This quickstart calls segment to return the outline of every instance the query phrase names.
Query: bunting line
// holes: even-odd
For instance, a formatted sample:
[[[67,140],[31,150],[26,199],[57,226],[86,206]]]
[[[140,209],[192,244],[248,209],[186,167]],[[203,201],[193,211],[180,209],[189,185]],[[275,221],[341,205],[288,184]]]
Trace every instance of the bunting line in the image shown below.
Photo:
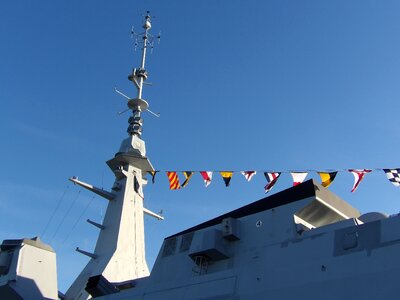
[[[294,186],[301,184],[306,178],[310,172],[316,172],[319,176],[321,180],[321,185],[328,188],[336,178],[338,173],[347,172],[351,173],[354,177],[354,181],[351,192],[355,192],[364,178],[366,174],[375,171],[383,171],[389,181],[396,187],[400,187],[400,168],[376,168],[372,169],[340,169],[323,171],[317,170],[291,171],[286,170],[274,172],[268,171],[262,171],[268,183],[264,186],[265,193],[268,193],[276,183],[281,174],[289,172],[292,177]],[[211,184],[213,172],[219,172],[223,180],[226,187],[230,186],[231,180],[235,172],[236,173],[241,173],[249,183],[256,173],[261,171],[253,170],[249,171],[166,171],[171,191],[186,187],[195,172],[200,173],[206,188]],[[158,170],[156,171],[147,171],[152,177],[152,182],[155,183],[156,174],[162,171]],[[135,192],[138,192],[140,188],[137,178],[134,178],[134,187]],[[180,186],[178,172],[182,172],[185,177],[184,182]]]

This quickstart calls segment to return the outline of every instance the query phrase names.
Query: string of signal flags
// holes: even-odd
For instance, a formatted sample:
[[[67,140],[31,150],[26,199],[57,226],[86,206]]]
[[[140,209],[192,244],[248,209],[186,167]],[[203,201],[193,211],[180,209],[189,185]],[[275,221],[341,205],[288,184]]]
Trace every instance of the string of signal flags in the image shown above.
[[[263,173],[267,181],[264,190],[266,194],[271,190],[278,180],[282,173],[290,173],[293,180],[293,186],[301,184],[310,172],[316,172],[320,177],[322,186],[329,187],[333,182],[339,172],[348,172],[352,173],[354,177],[354,181],[351,192],[355,192],[365,175],[374,171],[383,171],[388,179],[394,186],[399,187],[400,185],[400,168],[386,169],[381,168],[377,169],[350,169],[326,171],[288,171],[268,172],[251,170],[249,171],[151,171],[147,172],[152,175],[152,182],[154,185],[156,176],[159,172],[165,172],[169,181],[169,188],[172,190],[178,190],[186,187],[195,173],[200,173],[206,188],[210,185],[212,181],[214,173],[219,173],[223,180],[226,187],[228,187],[232,178],[235,173],[239,173],[243,175],[245,180],[250,181],[258,173]],[[184,177],[184,181],[180,184],[178,173],[182,173]]]

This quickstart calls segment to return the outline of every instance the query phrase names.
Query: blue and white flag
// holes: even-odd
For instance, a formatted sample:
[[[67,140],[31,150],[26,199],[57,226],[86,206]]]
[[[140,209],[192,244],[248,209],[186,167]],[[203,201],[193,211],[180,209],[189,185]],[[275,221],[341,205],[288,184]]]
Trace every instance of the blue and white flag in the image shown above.
[[[265,193],[268,193],[273,187],[277,181],[279,177],[281,174],[281,172],[264,172],[264,174],[266,178],[268,183],[264,186]]]
[[[384,173],[385,172],[388,179],[391,182],[397,187],[399,187],[400,185],[400,169],[383,169]]]

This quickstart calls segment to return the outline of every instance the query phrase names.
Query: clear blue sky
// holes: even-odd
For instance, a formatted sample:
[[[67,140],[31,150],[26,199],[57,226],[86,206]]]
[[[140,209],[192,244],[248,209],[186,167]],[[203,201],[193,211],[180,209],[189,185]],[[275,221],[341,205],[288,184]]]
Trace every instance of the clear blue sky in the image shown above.
[[[50,1],[4,1],[0,9],[0,122],[2,146],[0,150],[0,239],[40,236],[58,251],[59,290],[64,292],[88,260],[74,251],[75,246],[92,251],[98,232],[84,221],[88,218],[101,222],[107,201],[97,197],[91,203],[92,195],[70,184],[66,179],[74,174],[84,181],[109,189],[115,178],[104,162],[114,155],[126,133],[128,114],[118,117],[117,112],[125,108],[125,100],[113,91],[115,84],[128,95],[135,95],[135,90],[126,77],[139,63],[139,52],[134,52],[130,32],[131,25],[141,26],[141,14],[148,9],[157,17],[153,20],[154,34],[162,29],[162,40],[149,58],[147,66],[153,86],[146,89],[144,95],[153,110],[163,114],[159,120],[145,113],[144,132],[149,157],[157,170],[297,170],[399,167],[400,127],[398,115],[400,107],[400,1],[282,1],[241,1],[237,0],[165,1]],[[225,188],[219,175],[215,173],[213,183],[205,190],[199,174],[195,174],[187,188],[180,191],[169,191],[166,174],[159,174],[155,185],[149,184],[145,191],[145,205],[155,211],[164,209],[165,221],[146,220],[147,253],[149,265],[153,264],[164,237],[263,197],[264,178],[260,173],[248,184],[240,174],[235,174],[229,188]],[[350,193],[354,177],[349,173],[340,173],[330,189],[362,211],[399,212],[400,190],[388,182],[383,172],[368,174],[355,193]],[[285,173],[271,192],[276,192],[292,185],[290,175]],[[62,198],[54,219],[49,219]],[[318,178],[314,172],[308,176]]]

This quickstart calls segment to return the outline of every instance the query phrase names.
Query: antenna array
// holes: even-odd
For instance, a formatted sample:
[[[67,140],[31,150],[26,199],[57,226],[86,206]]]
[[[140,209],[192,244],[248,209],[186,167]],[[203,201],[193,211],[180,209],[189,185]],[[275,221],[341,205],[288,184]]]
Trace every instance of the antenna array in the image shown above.
[[[138,45],[142,44],[142,54],[141,63],[139,68],[134,68],[128,78],[134,85],[137,89],[137,97],[132,99],[120,91],[115,87],[116,92],[128,100],[128,109],[125,110],[118,113],[119,115],[129,110],[132,110],[132,116],[128,119],[129,125],[127,131],[130,136],[134,135],[141,136],[142,132],[143,118],[142,120],[141,114],[143,111],[147,111],[157,117],[159,117],[160,113],[155,113],[150,110],[147,101],[142,99],[143,87],[146,83],[145,81],[148,79],[148,73],[145,68],[146,56],[148,48],[153,49],[155,40],[160,41],[161,35],[154,36],[150,33],[150,29],[152,28],[150,12],[148,10],[147,13],[144,17],[144,23],[142,27],[145,31],[137,34],[132,26],[131,36],[135,38],[135,52]]]

